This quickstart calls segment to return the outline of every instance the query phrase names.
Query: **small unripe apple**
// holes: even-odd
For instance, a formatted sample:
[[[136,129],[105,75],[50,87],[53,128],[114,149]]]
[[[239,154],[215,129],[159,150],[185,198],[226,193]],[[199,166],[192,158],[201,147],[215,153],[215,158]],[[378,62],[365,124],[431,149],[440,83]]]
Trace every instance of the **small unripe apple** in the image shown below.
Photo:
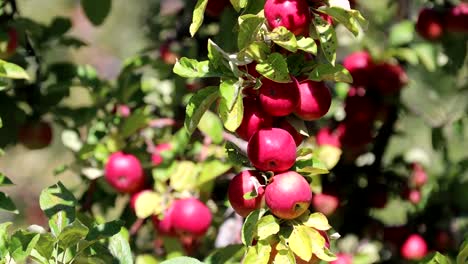
[[[225,8],[229,6],[230,5],[230,1],[228,0],[208,0],[208,2],[205,10],[206,14],[212,17],[218,17],[221,15]]]
[[[154,151],[151,156],[152,163],[154,166],[158,166],[159,165],[163,162],[163,158],[161,154],[162,152],[167,151],[172,149],[172,145],[169,143],[163,143],[156,146]]]
[[[304,140],[304,136],[298,131],[297,131],[295,127],[289,123],[286,119],[281,119],[278,123],[277,127],[278,127],[285,130],[290,133],[294,140],[296,144],[296,146],[299,146],[302,142]]]
[[[297,80],[293,77],[293,81],[289,83],[278,83],[265,78],[262,79],[262,86],[258,89],[260,102],[264,112],[272,116],[284,116],[288,115],[292,113],[296,107],[299,101],[299,97],[298,84]]]
[[[257,131],[262,128],[267,128],[271,127],[273,122],[273,118],[262,110],[259,100],[255,98],[250,97],[246,97],[243,99],[244,111],[243,118],[241,123],[239,127],[236,131],[237,135],[243,139],[248,141],[253,134]]]
[[[289,169],[294,165],[296,158],[296,145],[292,136],[285,130],[278,128],[270,128],[268,129],[262,129],[256,132],[249,140],[247,148],[247,154],[250,161],[255,168],[264,171],[282,172]]]
[[[308,4],[306,0],[266,0],[264,7],[264,14],[267,21],[268,26],[272,29],[282,26],[286,28],[290,31],[297,36],[301,35],[308,36],[309,32],[309,26],[311,22],[311,17]]]
[[[428,177],[426,172],[422,166],[422,165],[418,163],[414,163],[412,167],[413,167],[413,170],[410,179],[411,184],[415,187],[418,188],[420,188],[426,184],[428,180]]]
[[[18,137],[19,142],[29,149],[33,149],[32,150],[45,148],[51,144],[53,136],[53,131],[51,126],[48,122],[42,121],[35,121],[29,122],[24,124],[19,128]]]
[[[145,182],[144,172],[140,162],[134,155],[130,154],[126,154],[122,152],[117,152],[110,155],[110,156],[105,166],[105,178],[109,184],[115,188],[118,192],[127,193],[133,193],[141,189]]]
[[[312,198],[312,193],[308,182],[303,176],[293,171],[290,171],[275,175],[265,189],[265,201],[271,212],[276,216],[282,219],[293,219],[303,214],[309,208]]]
[[[298,88],[299,92],[299,102],[293,112],[299,117],[304,120],[311,121],[316,120],[322,117],[327,113],[330,108],[332,99],[331,94],[329,90],[323,82],[316,82],[309,80],[305,80],[300,83]]]
[[[176,233],[174,229],[172,217],[173,209],[174,207],[172,203],[165,211],[163,216],[161,220],[157,215],[153,215],[152,218],[153,225],[154,227],[160,235],[167,236],[176,236]]]
[[[381,93],[385,95],[395,93],[399,91],[406,85],[408,81],[408,77],[404,69],[400,65],[387,63],[381,63],[376,65],[372,68],[372,72],[371,76],[372,78],[372,82],[371,87],[377,89]]]
[[[360,51],[349,54],[343,61],[343,66],[349,71],[353,78],[353,85],[356,87],[361,87],[361,86],[365,87],[369,85],[370,81],[370,72],[373,66],[372,56],[366,51]]]
[[[449,11],[445,16],[445,23],[446,29],[448,32],[463,33],[468,33],[468,3],[464,2],[460,3],[456,6],[452,7]]]
[[[339,148],[341,148],[341,143],[339,139],[339,134],[334,131],[329,127],[323,127],[317,132],[316,137],[316,142],[318,146],[327,145],[333,146]]]
[[[427,245],[426,241],[420,235],[416,234],[411,234],[406,240],[403,244],[401,248],[401,254],[405,259],[412,260],[419,260],[425,257],[428,252]]]
[[[339,205],[339,199],[336,195],[332,194],[322,193],[318,193],[320,194],[315,194],[312,199],[312,204],[316,211],[322,213],[327,216],[331,215],[335,212]]]
[[[353,262],[353,256],[349,254],[343,253],[338,253],[339,254],[336,254],[337,258],[338,259],[329,263],[331,264],[352,264]]]
[[[416,24],[416,29],[419,34],[424,38],[428,40],[436,40],[440,38],[444,32],[443,16],[436,10],[428,8],[425,8],[420,11]]]
[[[173,207],[173,211],[171,214],[173,228],[175,229],[177,233],[187,234],[195,236],[204,236],[211,224],[212,218],[212,214],[209,208],[203,203],[199,200],[195,198],[185,198],[174,201]]]
[[[262,207],[263,201],[264,191],[264,187],[259,186],[257,190],[257,196],[254,198],[248,200],[244,198],[244,195],[250,192],[255,191],[255,186],[250,177],[254,177],[259,183],[264,182],[259,173],[259,172],[251,170],[245,170],[238,174],[230,181],[228,189],[228,197],[231,205],[236,212],[243,217],[247,217],[251,212]]]

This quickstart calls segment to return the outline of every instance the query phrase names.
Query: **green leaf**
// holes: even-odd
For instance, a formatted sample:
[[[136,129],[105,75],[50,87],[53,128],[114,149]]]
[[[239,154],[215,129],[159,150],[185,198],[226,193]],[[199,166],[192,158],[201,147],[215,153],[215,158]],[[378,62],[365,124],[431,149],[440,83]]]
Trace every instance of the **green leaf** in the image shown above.
[[[196,92],[190,99],[186,107],[186,115],[184,124],[186,129],[189,134],[192,134],[198,125],[201,119],[205,113],[214,102],[218,99],[219,95],[218,91],[218,87],[213,86],[209,86]]]
[[[276,249],[278,253],[276,255],[273,263],[290,264],[295,264],[296,260],[294,254],[286,244],[284,239],[281,239],[279,243],[277,244]]]
[[[312,54],[317,54],[317,45],[314,39],[312,38],[302,36],[298,36],[300,37],[297,37],[297,48],[301,50],[305,51]]]
[[[462,244],[461,249],[458,255],[456,260],[457,262],[457,264],[463,264],[467,262],[468,260],[468,240],[467,240]]]
[[[299,173],[304,175],[311,176],[321,174],[325,174],[329,173],[329,172],[325,164],[324,165],[321,161],[309,154],[309,155],[298,157],[295,164],[295,170]]]
[[[192,22],[189,29],[191,36],[193,37],[203,23],[205,9],[208,2],[208,0],[198,0],[195,6],[193,13]]]
[[[367,30],[368,23],[361,13],[357,10],[352,9],[348,10],[339,7],[333,6],[335,7],[328,7],[319,10],[331,16],[337,21],[342,24],[350,31],[356,36],[358,36],[360,26],[363,30]]]
[[[56,36],[61,36],[65,34],[72,26],[70,19],[63,17],[56,17],[48,28],[46,33],[47,35]]]
[[[120,232],[112,236],[109,240],[109,250],[113,257],[114,256],[118,262],[118,263],[125,264],[133,264],[133,261],[131,249],[125,234],[129,232],[125,228],[121,228]]]
[[[232,168],[232,165],[228,163],[216,159],[214,160],[207,161],[202,164],[202,166],[200,175],[198,178],[198,185],[200,186],[208,182],[212,181],[217,177],[225,173]]]
[[[246,7],[247,7],[248,1],[249,0],[230,0],[230,1],[232,5],[236,11],[237,12],[239,12],[241,8],[242,9]]]
[[[224,75],[217,72],[210,68],[210,63],[208,60],[202,61],[198,61],[194,59],[190,59],[185,57],[183,57],[178,60],[174,66],[173,71],[176,74],[182,77],[189,78],[195,78],[216,77],[220,77]]]
[[[423,263],[430,264],[451,264],[451,262],[449,258],[445,256],[438,252],[436,252],[432,258],[428,261]],[[467,262],[463,262],[461,263],[465,263]]]
[[[315,67],[308,77],[310,80],[317,81],[330,81],[341,82],[352,83],[353,81],[352,77],[348,70],[341,65],[339,64],[334,65],[328,64],[320,64],[316,67]]]
[[[319,212],[315,212],[317,213],[310,214],[308,218],[304,223],[303,221],[303,225],[314,228],[318,230],[325,231],[330,229],[331,227],[328,222],[328,220],[326,217],[326,216]]]
[[[157,264],[159,263],[156,257],[151,255],[152,254],[141,254],[136,257],[135,263],[138,264]]]
[[[22,230],[18,230],[11,237],[9,243],[9,250],[10,254],[13,258],[17,262],[25,260],[30,254],[32,250],[36,245],[40,237],[40,234],[33,233]]]
[[[9,226],[13,223],[9,222],[3,222],[5,223],[0,223],[0,260],[5,259],[8,254],[8,244],[10,240],[8,233],[8,230]]]
[[[240,81],[233,79],[227,79],[222,81],[220,85],[220,92],[221,100],[225,102],[224,103],[226,106],[228,111],[232,111],[241,92],[241,85]]]
[[[119,136],[122,138],[126,138],[135,134],[135,132],[148,125],[148,123],[150,119],[149,115],[146,112],[144,108],[138,108],[137,110],[133,111],[133,113],[127,118],[125,118],[123,123],[120,129],[119,130]]]
[[[175,166],[171,172],[170,185],[173,189],[177,191],[181,191],[194,190],[197,184],[197,180],[201,169],[199,165],[191,161],[186,160],[182,161],[177,161]]]
[[[57,236],[66,226],[74,221],[76,212],[75,208],[76,204],[76,200],[72,193],[60,182],[56,183],[58,184],[53,185],[46,189],[42,191],[40,197],[39,202],[41,208],[49,219],[49,224],[53,234]]]
[[[98,26],[102,24],[110,12],[112,4],[112,0],[101,0],[97,1],[91,0],[81,0],[81,4],[86,15],[93,25]]]
[[[322,246],[322,247],[319,248],[315,250],[314,249],[314,253],[318,258],[327,262],[335,261],[337,259],[336,255],[331,252],[328,248]]]
[[[264,23],[265,19],[256,15],[248,14],[249,15],[244,15],[238,18],[240,22],[239,26],[238,41],[237,39],[238,48],[241,50],[247,47],[255,42],[257,34],[259,30]]]
[[[313,251],[310,234],[310,229],[309,227],[301,226],[296,226],[293,231],[288,240],[290,249],[300,258],[306,261],[308,261],[312,258],[313,252]]]
[[[335,65],[336,58],[337,38],[335,30],[333,26],[329,24],[323,19],[319,15],[315,15],[314,22],[315,30],[318,36],[320,42],[320,46],[326,59],[330,64]]]
[[[49,233],[43,233],[45,234],[40,234],[40,237],[36,244],[35,248],[34,248],[40,255],[46,259],[50,259],[54,250],[54,248],[55,238]]]
[[[223,140],[223,125],[221,121],[217,115],[210,111],[206,111],[202,117],[198,125],[198,129],[204,133],[206,135],[210,137],[215,144],[220,144]]]
[[[0,187],[7,186],[9,186],[14,185],[12,181],[1,172],[0,173]]]
[[[0,192],[0,210],[1,210],[17,214],[19,213],[15,205],[11,199],[8,195],[2,192]]]
[[[203,262],[206,264],[230,263],[237,263],[244,254],[244,249],[245,247],[241,244],[237,244],[235,245],[229,245],[225,247],[217,249],[210,254]]]
[[[282,26],[275,28],[268,34],[268,36],[273,42],[289,51],[294,52],[296,52],[298,47],[295,35],[286,28]]]
[[[239,127],[242,121],[244,108],[243,109],[242,93],[238,92],[236,99],[232,108],[230,109],[228,104],[230,103],[225,100],[226,99],[221,98],[218,111],[225,128],[230,131],[233,132]]]
[[[86,240],[90,241],[97,240],[110,237],[116,234],[120,231],[124,224],[124,222],[120,220],[115,220],[113,221],[107,222],[102,224],[96,225],[91,228],[90,228],[89,232],[86,237]]]
[[[264,241],[260,241],[254,246],[249,247],[246,255],[243,261],[244,264],[267,264],[269,259],[270,255],[272,249],[270,244]]]
[[[271,53],[265,61],[259,62],[256,66],[256,70],[261,74],[267,78],[273,81],[281,83],[287,83],[291,81],[290,75],[289,74],[287,62],[285,57],[279,53]]]
[[[72,247],[76,245],[83,239],[88,235],[89,229],[84,225],[77,219],[75,219],[75,221],[63,229],[57,238],[60,247],[65,250],[66,249]]]
[[[272,235],[277,234],[280,230],[280,226],[278,220],[272,215],[268,215],[264,217],[263,217],[258,221],[257,226],[257,234],[259,238],[259,240],[263,240],[267,238]]]
[[[13,79],[24,79],[28,80],[30,78],[29,77],[26,71],[21,67],[17,65],[0,59],[0,77],[8,78]]]
[[[430,43],[416,43],[418,44],[411,45],[411,47],[418,57],[420,62],[421,62],[428,71],[433,72],[436,70],[437,66],[437,59],[438,53],[435,45],[433,45]]]
[[[247,59],[243,57],[245,57],[258,61],[266,60],[270,52],[270,46],[268,46],[265,42],[261,41],[257,41],[255,42],[254,42],[249,45],[238,54],[238,59],[241,60],[245,60]]]
[[[179,257],[178,257],[163,261],[161,264],[204,264],[198,260],[194,258],[183,256]]]
[[[414,38],[415,30],[414,24],[412,21],[406,20],[393,25],[390,30],[389,41],[390,45],[395,46],[399,46],[411,43],[412,42]]]
[[[250,213],[246,218],[244,223],[242,227],[242,241],[244,245],[249,246],[252,244],[253,240],[256,235],[255,231],[256,231],[257,224],[261,217],[266,213],[266,209],[257,209]]]

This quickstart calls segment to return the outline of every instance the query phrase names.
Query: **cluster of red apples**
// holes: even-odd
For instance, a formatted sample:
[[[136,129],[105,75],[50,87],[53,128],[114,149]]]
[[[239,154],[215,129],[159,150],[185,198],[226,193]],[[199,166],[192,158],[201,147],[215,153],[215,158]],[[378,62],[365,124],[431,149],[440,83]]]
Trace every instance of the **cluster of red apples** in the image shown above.
[[[439,40],[446,33],[464,34],[468,33],[468,3],[463,2],[455,6],[448,8],[425,8],[420,11],[416,25],[416,29],[420,36],[431,41]]]
[[[408,188],[404,191],[403,196],[404,198],[408,199],[411,203],[416,205],[417,203],[418,205],[421,200],[421,188],[427,183],[428,179],[427,173],[426,172],[423,166],[419,163],[414,163],[410,166],[412,166],[412,171],[408,184]]]

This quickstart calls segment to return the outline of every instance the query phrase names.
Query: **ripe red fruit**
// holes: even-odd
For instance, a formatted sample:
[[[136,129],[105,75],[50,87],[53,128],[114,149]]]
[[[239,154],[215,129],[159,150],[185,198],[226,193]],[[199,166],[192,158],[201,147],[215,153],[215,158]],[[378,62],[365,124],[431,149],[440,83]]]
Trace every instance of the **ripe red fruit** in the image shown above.
[[[172,148],[172,145],[169,143],[164,143],[160,144],[155,147],[155,151],[151,154],[152,163],[155,167],[163,162],[163,158],[161,154],[162,152],[173,149]]]
[[[105,178],[109,184],[115,188],[118,192],[127,193],[133,193],[141,189],[145,182],[144,174],[143,169],[139,160],[134,156],[130,154],[126,154],[122,152],[116,152],[111,155],[108,160],[105,166]]]
[[[197,236],[203,236],[207,231],[211,224],[212,218],[211,212],[207,206],[199,200],[195,198],[186,198],[184,199],[176,200],[173,205],[173,211],[171,214],[172,224],[177,233],[186,233],[190,235]]]
[[[172,65],[176,63],[178,56],[177,54],[170,50],[170,43],[171,42],[161,45],[159,51],[161,59],[167,64],[172,64]]]
[[[464,3],[462,2],[456,6],[452,7],[449,12],[445,15],[445,22],[446,30],[450,32],[463,33],[467,33],[468,31],[468,3]]]
[[[368,126],[372,124],[376,117],[378,111],[378,107],[371,97],[367,95],[367,93],[365,89],[361,87],[351,87],[345,100],[346,121],[352,123],[364,125]]]
[[[205,10],[206,14],[207,14],[212,17],[219,17],[222,13],[226,7],[230,5],[230,1],[228,0],[209,0],[208,2]]]
[[[262,79],[262,86],[258,89],[259,97],[262,108],[264,112],[272,116],[284,116],[288,115],[293,112],[299,101],[299,95],[298,84],[297,80],[293,77],[293,82],[287,83],[278,83],[265,78]]]
[[[419,34],[424,38],[428,40],[434,40],[438,39],[442,36],[444,32],[444,28],[443,19],[440,13],[433,9],[425,8],[420,11],[416,24],[416,29]]]
[[[275,175],[265,189],[265,200],[267,205],[273,214],[278,217],[284,219],[293,219],[303,214],[308,208],[312,199],[312,193],[309,184],[303,176],[293,171],[290,171]]]
[[[366,51],[359,51],[350,54],[345,58],[343,62],[343,66],[349,71],[353,78],[353,85],[357,87],[363,86],[366,87],[370,82],[370,71],[373,66],[372,56]]]
[[[394,93],[399,91],[406,85],[408,81],[408,77],[406,73],[403,68],[399,65],[387,63],[381,63],[374,66],[372,70],[372,87],[376,89],[383,94],[389,94]]]
[[[332,131],[330,127],[323,127],[317,132],[316,137],[316,142],[318,146],[326,145],[335,146],[333,147],[341,148],[341,143],[339,139],[339,135],[336,131]]]
[[[411,203],[416,205],[417,204],[421,201],[421,192],[419,190],[413,189],[414,190],[410,190],[408,194],[408,199]]]
[[[153,215],[152,218],[153,225],[160,235],[169,236],[176,236],[176,233],[174,229],[172,217],[173,209],[174,208],[173,204],[167,208],[162,219],[159,219],[157,215]]]
[[[114,113],[121,117],[127,117],[131,115],[131,110],[129,106],[123,104],[119,104],[114,107],[113,112]]]
[[[262,128],[267,128],[271,127],[273,122],[273,118],[264,112],[260,106],[260,102],[255,98],[247,97],[243,99],[244,111],[243,118],[240,126],[236,131],[237,135],[243,139],[248,141],[253,134],[257,131]]]
[[[299,92],[299,102],[295,108],[294,113],[299,117],[304,120],[311,121],[316,120],[322,117],[327,113],[330,108],[331,104],[331,94],[329,90],[323,82],[317,82],[306,80],[300,83],[298,88]]]
[[[51,126],[48,122],[40,121],[36,121],[30,122],[24,124],[19,128],[18,137],[19,142],[29,149],[40,149],[49,146],[52,141],[53,133]]]
[[[263,182],[259,172],[251,170],[246,170],[236,175],[230,182],[228,189],[228,197],[231,205],[236,212],[241,216],[246,217],[253,211],[260,208],[262,206],[264,193],[264,189],[261,185],[257,191],[257,197],[251,199],[245,200],[244,195],[255,190],[255,187],[250,178],[255,177],[260,183]]]
[[[278,124],[278,127],[285,130],[290,133],[293,138],[297,147],[298,146],[303,142],[304,137],[300,132],[296,130],[296,128],[292,125],[285,119],[281,119]]]
[[[320,212],[327,216],[331,215],[335,212],[339,205],[339,199],[336,195],[323,193],[319,193],[321,194],[316,194],[314,195],[312,200],[312,204],[316,211]]]
[[[305,0],[266,0],[264,7],[264,12],[268,25],[272,29],[281,26],[285,27],[295,35],[301,35],[308,36],[309,30],[309,26],[311,21],[311,17],[307,1]]]
[[[335,256],[337,256],[337,260],[330,262],[330,264],[352,264],[353,262],[353,256],[345,253],[339,253]]]
[[[405,259],[412,260],[419,260],[425,257],[428,251],[426,241],[420,235],[416,234],[411,234],[406,240],[403,244],[401,248],[401,254]]]
[[[428,177],[426,172],[422,166],[422,165],[418,163],[414,163],[412,167],[413,167],[413,169],[410,180],[412,185],[417,188],[420,188],[426,184],[428,180]]]
[[[372,124],[367,124],[356,122],[351,121],[347,121],[339,124],[337,128],[337,133],[339,137],[339,140],[342,146],[346,148],[360,148],[372,142],[373,137],[372,132]]]
[[[265,171],[282,172],[287,170],[294,165],[296,157],[296,145],[292,136],[285,130],[278,128],[271,128],[267,129],[262,129],[256,132],[249,140],[247,148],[247,154],[250,161],[254,167],[260,170]]]

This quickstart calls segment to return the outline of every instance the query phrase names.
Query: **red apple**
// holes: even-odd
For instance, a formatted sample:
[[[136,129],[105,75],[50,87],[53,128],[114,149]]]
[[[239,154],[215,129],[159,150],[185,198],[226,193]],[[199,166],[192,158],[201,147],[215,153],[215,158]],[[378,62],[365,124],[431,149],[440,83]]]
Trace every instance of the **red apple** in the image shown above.
[[[20,128],[18,134],[18,138],[19,142],[29,149],[34,149],[32,150],[44,148],[50,145],[52,141],[53,135],[53,131],[50,124],[44,121],[34,121],[23,124]]]
[[[425,257],[428,252],[426,241],[420,235],[416,234],[411,234],[406,240],[403,244],[401,248],[401,254],[405,259],[412,260],[419,260]]]
[[[339,199],[336,195],[324,193],[319,193],[321,194],[316,194],[313,196],[312,203],[313,206],[317,212],[320,212],[327,216],[331,215],[335,212],[339,205]]]
[[[161,59],[167,64],[171,64],[171,65],[175,64],[179,56],[170,49],[170,42],[169,42],[160,46],[159,51]]]
[[[348,92],[347,98],[345,99],[345,103],[346,121],[356,124],[364,125],[368,126],[373,123],[377,115],[378,110],[378,106],[374,100],[370,97],[365,89],[361,87],[351,87]]]
[[[230,1],[228,0],[208,0],[208,2],[205,10],[206,14],[212,17],[218,17],[221,15],[225,8],[229,6],[230,5]]]
[[[113,112],[114,113],[118,116],[123,117],[127,117],[131,115],[131,111],[130,107],[124,104],[119,104],[114,107]]]
[[[255,187],[250,177],[255,177],[260,183],[263,182],[259,172],[251,170],[245,170],[235,176],[230,182],[228,189],[228,197],[231,205],[236,212],[241,216],[246,217],[253,211],[262,207],[264,192],[264,187],[260,186],[257,191],[257,197],[251,199],[245,200],[244,195],[255,190]]]
[[[416,205],[417,204],[421,201],[421,192],[419,190],[415,189],[411,190],[410,190],[408,194],[408,199],[411,203]]]
[[[265,78],[262,79],[262,86],[258,89],[260,102],[264,112],[272,116],[285,116],[290,114],[293,112],[299,101],[298,81],[292,76],[293,81],[289,83],[278,83]]]
[[[337,256],[337,260],[330,262],[330,264],[352,264],[353,262],[353,256],[349,254],[343,253],[339,253],[335,256]]]
[[[186,198],[184,199],[180,199],[175,201],[173,205],[173,211],[171,214],[172,224],[177,233],[187,234],[195,236],[203,236],[207,231],[211,224],[212,219],[212,215],[210,209],[203,203],[199,200],[195,198]]]
[[[329,127],[323,127],[317,132],[316,137],[316,142],[318,146],[326,145],[335,146],[333,147],[341,148],[341,143],[339,139],[339,134],[334,131]]]
[[[271,127],[273,122],[273,118],[267,114],[262,110],[260,106],[260,102],[255,98],[250,97],[246,97],[243,99],[244,111],[242,122],[238,129],[236,131],[237,135],[243,139],[248,141],[253,134],[257,131],[262,128],[267,128]]]
[[[133,193],[141,189],[145,182],[144,172],[140,162],[135,156],[130,154],[126,154],[122,152],[117,152],[110,155],[110,156],[105,166],[105,178],[109,184],[115,188],[118,192],[127,193]]]
[[[372,57],[370,55],[367,51],[359,51],[350,54],[345,58],[343,62],[343,66],[349,71],[353,78],[353,85],[357,87],[361,87],[361,86],[365,87],[369,85],[370,81],[370,70],[372,69],[373,65]]]
[[[461,3],[460,3],[456,6],[452,7],[449,12],[445,15],[445,22],[446,30],[449,32],[462,33],[467,33],[468,31],[468,3],[463,2]]]
[[[436,10],[428,8],[423,8],[425,9],[421,9],[416,23],[416,29],[419,34],[424,38],[428,40],[436,40],[440,38],[444,32],[443,16]]]
[[[371,76],[372,78],[372,82],[371,87],[377,89],[381,93],[385,95],[395,93],[399,91],[407,84],[408,80],[408,76],[404,70],[400,65],[387,63],[381,63],[376,65],[372,68],[372,72]]]
[[[172,145],[169,143],[164,143],[160,144],[155,147],[155,151],[153,152],[151,156],[152,164],[155,166],[157,166],[163,162],[163,158],[161,154],[162,152],[173,149],[172,148]]]
[[[357,149],[362,149],[366,145],[372,142],[373,137],[372,130],[373,132],[372,124],[367,124],[367,125],[357,122],[347,121],[339,124],[337,128],[337,135],[339,136],[339,140],[341,145],[346,148]]]
[[[322,117],[327,113],[330,108],[331,104],[331,94],[329,90],[323,82],[317,82],[306,80],[300,83],[298,88],[299,92],[299,102],[295,108],[294,113],[299,117],[304,120],[311,121],[316,120]]]
[[[309,26],[311,21],[311,17],[308,4],[306,0],[266,0],[264,7],[264,14],[267,21],[268,25],[271,29],[281,26],[285,27],[295,35],[301,35],[308,36],[309,32]]]
[[[410,179],[411,184],[416,188],[420,188],[426,184],[428,180],[428,177],[426,172],[422,166],[422,165],[418,163],[414,163],[413,166],[413,170]]]
[[[277,127],[278,127],[285,130],[290,133],[294,140],[296,144],[296,146],[299,146],[302,142],[304,140],[304,136],[298,131],[297,131],[295,127],[289,123],[286,119],[281,119],[278,124]]]
[[[265,171],[282,172],[287,170],[294,165],[296,158],[296,145],[292,136],[285,130],[278,128],[271,128],[267,129],[262,129],[256,132],[249,140],[247,148],[247,154],[249,159],[253,166],[260,170]]]
[[[152,218],[153,225],[160,235],[169,236],[176,236],[176,233],[174,229],[173,224],[172,215],[174,207],[172,203],[166,210],[162,219],[158,219],[160,218],[156,215],[153,215]]]
[[[309,208],[312,198],[312,193],[309,184],[305,178],[299,174],[293,171],[290,171],[275,175],[265,189],[265,201],[271,212],[276,216],[283,219],[293,219],[303,214]]]

